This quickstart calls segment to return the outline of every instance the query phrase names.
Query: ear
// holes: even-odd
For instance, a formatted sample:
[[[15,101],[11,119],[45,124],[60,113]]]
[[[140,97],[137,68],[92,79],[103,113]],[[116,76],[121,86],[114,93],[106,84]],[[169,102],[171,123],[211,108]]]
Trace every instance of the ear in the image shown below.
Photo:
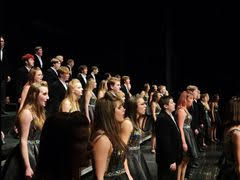
[[[164,104],[164,109],[167,109],[168,108],[168,104]]]

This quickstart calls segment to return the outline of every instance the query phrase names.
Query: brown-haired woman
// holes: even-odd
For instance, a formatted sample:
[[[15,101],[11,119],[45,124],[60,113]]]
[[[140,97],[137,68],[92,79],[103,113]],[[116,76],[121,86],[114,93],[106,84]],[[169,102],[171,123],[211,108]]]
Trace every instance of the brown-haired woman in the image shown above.
[[[25,101],[22,108],[17,116],[17,128],[20,133],[19,144],[15,147],[10,155],[7,160],[4,167],[2,179],[6,179],[10,180],[17,179],[31,179],[34,174],[34,170],[36,165],[36,158],[38,154],[38,148],[41,130],[45,121],[45,112],[44,108],[48,99],[49,99],[48,94],[48,87],[46,82],[44,81],[38,83],[33,83],[30,87]]]
[[[91,138],[93,146],[93,163],[95,179],[99,180],[108,179],[116,179],[123,180],[132,179],[126,164],[127,164],[126,157],[126,153],[127,149],[126,145],[122,139],[121,140],[120,131],[121,124],[124,120],[124,116],[125,110],[123,106],[122,100],[116,97],[114,97],[110,94],[106,93],[104,98],[99,99],[97,102],[95,112],[95,120],[93,125],[92,136]]]

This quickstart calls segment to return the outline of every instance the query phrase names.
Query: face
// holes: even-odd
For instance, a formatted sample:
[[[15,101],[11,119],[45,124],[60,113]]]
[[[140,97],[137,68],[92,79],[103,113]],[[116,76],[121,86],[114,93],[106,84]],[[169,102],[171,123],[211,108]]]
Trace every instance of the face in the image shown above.
[[[83,68],[83,74],[87,74],[88,70],[86,67],[84,70]]]
[[[119,80],[118,82],[117,80],[113,86],[112,85],[112,89],[114,92],[118,92],[120,89],[121,88]]]
[[[54,64],[54,68],[57,70],[60,68],[61,64],[61,62],[59,60],[58,62]]]
[[[46,103],[49,98],[48,93],[48,88],[43,86],[39,88],[40,92],[38,96],[38,101],[41,106],[45,107],[46,105]]]
[[[204,102],[208,102],[209,100],[209,95],[208,94],[204,97],[203,101],[204,99]]]
[[[61,76],[64,82],[68,81],[70,76],[70,74],[68,73],[63,73]]]
[[[41,82],[43,78],[43,76],[42,71],[37,71],[35,75],[34,80],[36,82]]]
[[[187,107],[193,106],[192,105],[194,99],[192,95],[187,95],[186,102]]]
[[[165,94],[166,92],[166,87],[165,86],[161,88],[160,93]]]
[[[125,109],[124,109],[123,105],[119,100],[117,103],[116,101],[115,114],[115,119],[119,122],[123,122],[124,120]]]
[[[127,79],[126,82],[126,84],[130,84],[130,79]]]
[[[155,84],[153,87],[154,91],[157,91],[157,86]]]
[[[33,58],[29,58],[27,61],[27,65],[31,67],[35,66],[34,65],[34,59]]]
[[[170,104],[166,105],[166,110],[172,113],[174,110],[175,112],[175,104],[172,98],[171,100],[170,98],[169,103]]]
[[[196,99],[198,98],[198,96],[199,92],[198,94],[199,90],[197,89],[196,88],[193,92],[193,98]]]
[[[0,48],[4,48],[4,44],[5,44],[4,40],[1,36],[0,41]]]
[[[146,105],[143,98],[139,98],[137,102],[137,114],[142,115],[144,115],[146,111]]]
[[[93,74],[98,74],[99,70],[97,69],[96,68],[93,72],[95,73]]]
[[[83,89],[81,83],[76,83],[74,88],[73,89],[74,94],[76,94],[79,98],[82,94]]]
[[[44,50],[40,49],[37,51],[37,55],[42,56],[43,55],[43,51]]]

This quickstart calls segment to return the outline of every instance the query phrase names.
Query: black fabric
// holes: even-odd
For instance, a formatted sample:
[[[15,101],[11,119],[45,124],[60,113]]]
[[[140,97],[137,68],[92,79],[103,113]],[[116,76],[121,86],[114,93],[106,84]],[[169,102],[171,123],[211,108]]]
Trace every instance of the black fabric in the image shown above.
[[[165,111],[161,111],[161,112],[156,122],[156,163],[157,161],[159,167],[163,168],[168,169],[172,163],[176,162],[176,165],[180,163],[182,159],[182,145],[180,132],[177,126],[177,124],[175,124],[171,118]]]

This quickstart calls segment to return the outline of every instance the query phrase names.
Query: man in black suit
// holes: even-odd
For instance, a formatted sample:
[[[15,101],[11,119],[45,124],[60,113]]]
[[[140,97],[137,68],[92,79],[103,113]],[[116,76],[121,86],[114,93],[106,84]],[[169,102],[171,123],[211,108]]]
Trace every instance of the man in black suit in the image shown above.
[[[51,86],[49,93],[49,98],[50,98],[47,105],[46,110],[47,108],[47,115],[50,115],[54,113],[58,112],[59,108],[60,105],[65,96],[68,86],[66,82],[69,80],[69,69],[65,66],[61,66],[58,70],[58,76],[59,76],[58,80],[54,82]]]
[[[24,63],[24,65],[20,67],[17,71],[16,76],[16,87],[17,99],[21,97],[21,93],[24,86],[28,81],[28,74],[31,69],[34,65],[34,56],[31,54],[24,54],[26,55],[22,56],[22,60]]]
[[[128,76],[123,76],[122,79],[122,83],[121,90],[124,92],[126,100],[127,100],[132,96],[130,92],[131,86],[130,81],[130,77]]]
[[[45,65],[42,59],[43,54],[43,50],[41,46],[36,46],[34,50],[35,50],[34,58],[35,60],[34,67],[39,67],[42,71],[43,73],[45,69]]]
[[[163,96],[160,100],[160,106],[162,110],[156,122],[156,160],[158,167],[158,179],[161,180],[176,180],[177,178],[177,169],[182,159],[182,148],[181,137],[179,129],[177,124],[172,114],[173,111],[175,111],[175,104],[171,96]]]
[[[10,77],[8,74],[9,74],[9,64],[7,59],[5,50],[4,48],[5,44],[4,37],[2,36],[0,36],[0,74],[1,90],[1,95],[0,93],[1,101],[1,115],[5,115],[7,114],[5,110],[5,104],[6,92],[6,88],[7,82],[9,82],[11,78]]]
[[[58,80],[58,72],[57,72],[61,65],[61,61],[60,63],[59,59],[55,58],[52,58],[51,61],[51,67],[45,71],[47,72],[44,73],[44,75],[43,79],[46,81],[47,81],[49,89],[49,91],[51,90],[51,86],[52,86],[54,82]]]
[[[78,70],[79,70],[79,72],[77,76],[77,80],[78,78],[81,83],[84,90],[84,88],[85,88],[87,83],[87,79],[88,67],[85,65],[81,65]]]

